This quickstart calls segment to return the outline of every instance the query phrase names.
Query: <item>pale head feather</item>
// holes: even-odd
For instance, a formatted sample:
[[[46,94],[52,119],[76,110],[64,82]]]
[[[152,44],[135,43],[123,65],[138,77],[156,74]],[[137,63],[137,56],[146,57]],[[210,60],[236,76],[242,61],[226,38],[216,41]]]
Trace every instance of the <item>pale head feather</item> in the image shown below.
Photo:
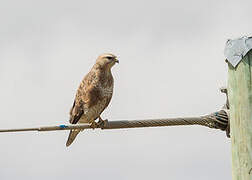
[[[101,55],[97,58],[96,63],[96,65],[94,66],[98,67],[103,68],[107,70],[110,70],[112,66],[113,67],[116,64],[114,63],[119,63],[118,59],[116,58],[118,57],[110,53],[105,53]]]

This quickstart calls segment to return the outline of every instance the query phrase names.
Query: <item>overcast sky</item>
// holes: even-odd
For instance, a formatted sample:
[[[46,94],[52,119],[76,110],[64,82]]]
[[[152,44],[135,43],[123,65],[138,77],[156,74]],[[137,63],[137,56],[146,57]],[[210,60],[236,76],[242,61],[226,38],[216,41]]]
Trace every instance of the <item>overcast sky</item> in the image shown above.
[[[222,0],[181,0],[151,1],[129,0],[125,1],[111,0],[101,1],[93,0],[87,1],[45,0],[41,1],[29,0],[1,0],[0,5],[0,107],[1,114],[0,128],[16,128],[63,124],[68,123],[69,113],[78,85],[85,74],[89,71],[99,54],[110,51],[119,57],[121,63],[113,68],[115,83],[114,95],[110,104],[101,117],[111,120],[125,120],[203,115],[219,110],[226,98],[219,92],[219,88],[227,83],[227,66],[224,60],[223,50],[227,40],[246,35],[251,35],[251,0],[242,1]],[[231,152],[230,141],[223,132],[203,127],[193,126],[191,127],[173,127],[117,130],[87,130],[81,133],[69,148],[65,147],[68,131],[38,133],[34,132],[0,134],[1,147],[0,152],[0,180],[56,180],[82,179],[103,180],[155,179],[194,180],[231,179]]]

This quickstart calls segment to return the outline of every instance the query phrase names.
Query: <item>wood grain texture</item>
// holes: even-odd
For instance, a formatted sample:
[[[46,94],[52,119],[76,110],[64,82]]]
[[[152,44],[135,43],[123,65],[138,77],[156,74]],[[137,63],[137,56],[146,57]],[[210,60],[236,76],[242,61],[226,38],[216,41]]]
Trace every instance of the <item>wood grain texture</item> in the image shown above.
[[[252,180],[252,72],[251,68],[252,62],[252,51],[250,51],[235,68],[229,64],[228,67],[228,92],[230,107],[230,123],[231,133],[232,155],[232,180]]]

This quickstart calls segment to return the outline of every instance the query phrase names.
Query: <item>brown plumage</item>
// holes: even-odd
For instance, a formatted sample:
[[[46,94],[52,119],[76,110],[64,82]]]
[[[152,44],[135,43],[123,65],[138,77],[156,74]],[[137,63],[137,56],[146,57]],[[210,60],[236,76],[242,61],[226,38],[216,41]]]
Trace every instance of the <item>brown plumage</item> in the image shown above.
[[[101,114],[108,105],[112,97],[113,91],[114,82],[113,77],[111,73],[111,69],[114,65],[114,64],[120,62],[116,58],[116,56],[112,54],[103,54],[97,58],[96,62],[89,73],[85,76],[80,85],[77,91],[73,106],[70,111],[70,124],[83,123],[90,123],[95,124],[95,121],[98,117],[101,122],[102,120],[100,117]],[[71,130],[67,141],[66,146],[69,146],[74,140],[80,131],[81,130]]]

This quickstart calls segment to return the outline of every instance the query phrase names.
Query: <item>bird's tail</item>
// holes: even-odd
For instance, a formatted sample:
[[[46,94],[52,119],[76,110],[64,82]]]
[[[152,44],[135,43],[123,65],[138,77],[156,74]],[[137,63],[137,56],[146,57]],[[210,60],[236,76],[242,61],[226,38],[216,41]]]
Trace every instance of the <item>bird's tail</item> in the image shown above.
[[[70,131],[67,142],[66,143],[67,148],[69,146],[70,146],[75,139],[78,134],[80,131],[81,130],[70,130]]]

